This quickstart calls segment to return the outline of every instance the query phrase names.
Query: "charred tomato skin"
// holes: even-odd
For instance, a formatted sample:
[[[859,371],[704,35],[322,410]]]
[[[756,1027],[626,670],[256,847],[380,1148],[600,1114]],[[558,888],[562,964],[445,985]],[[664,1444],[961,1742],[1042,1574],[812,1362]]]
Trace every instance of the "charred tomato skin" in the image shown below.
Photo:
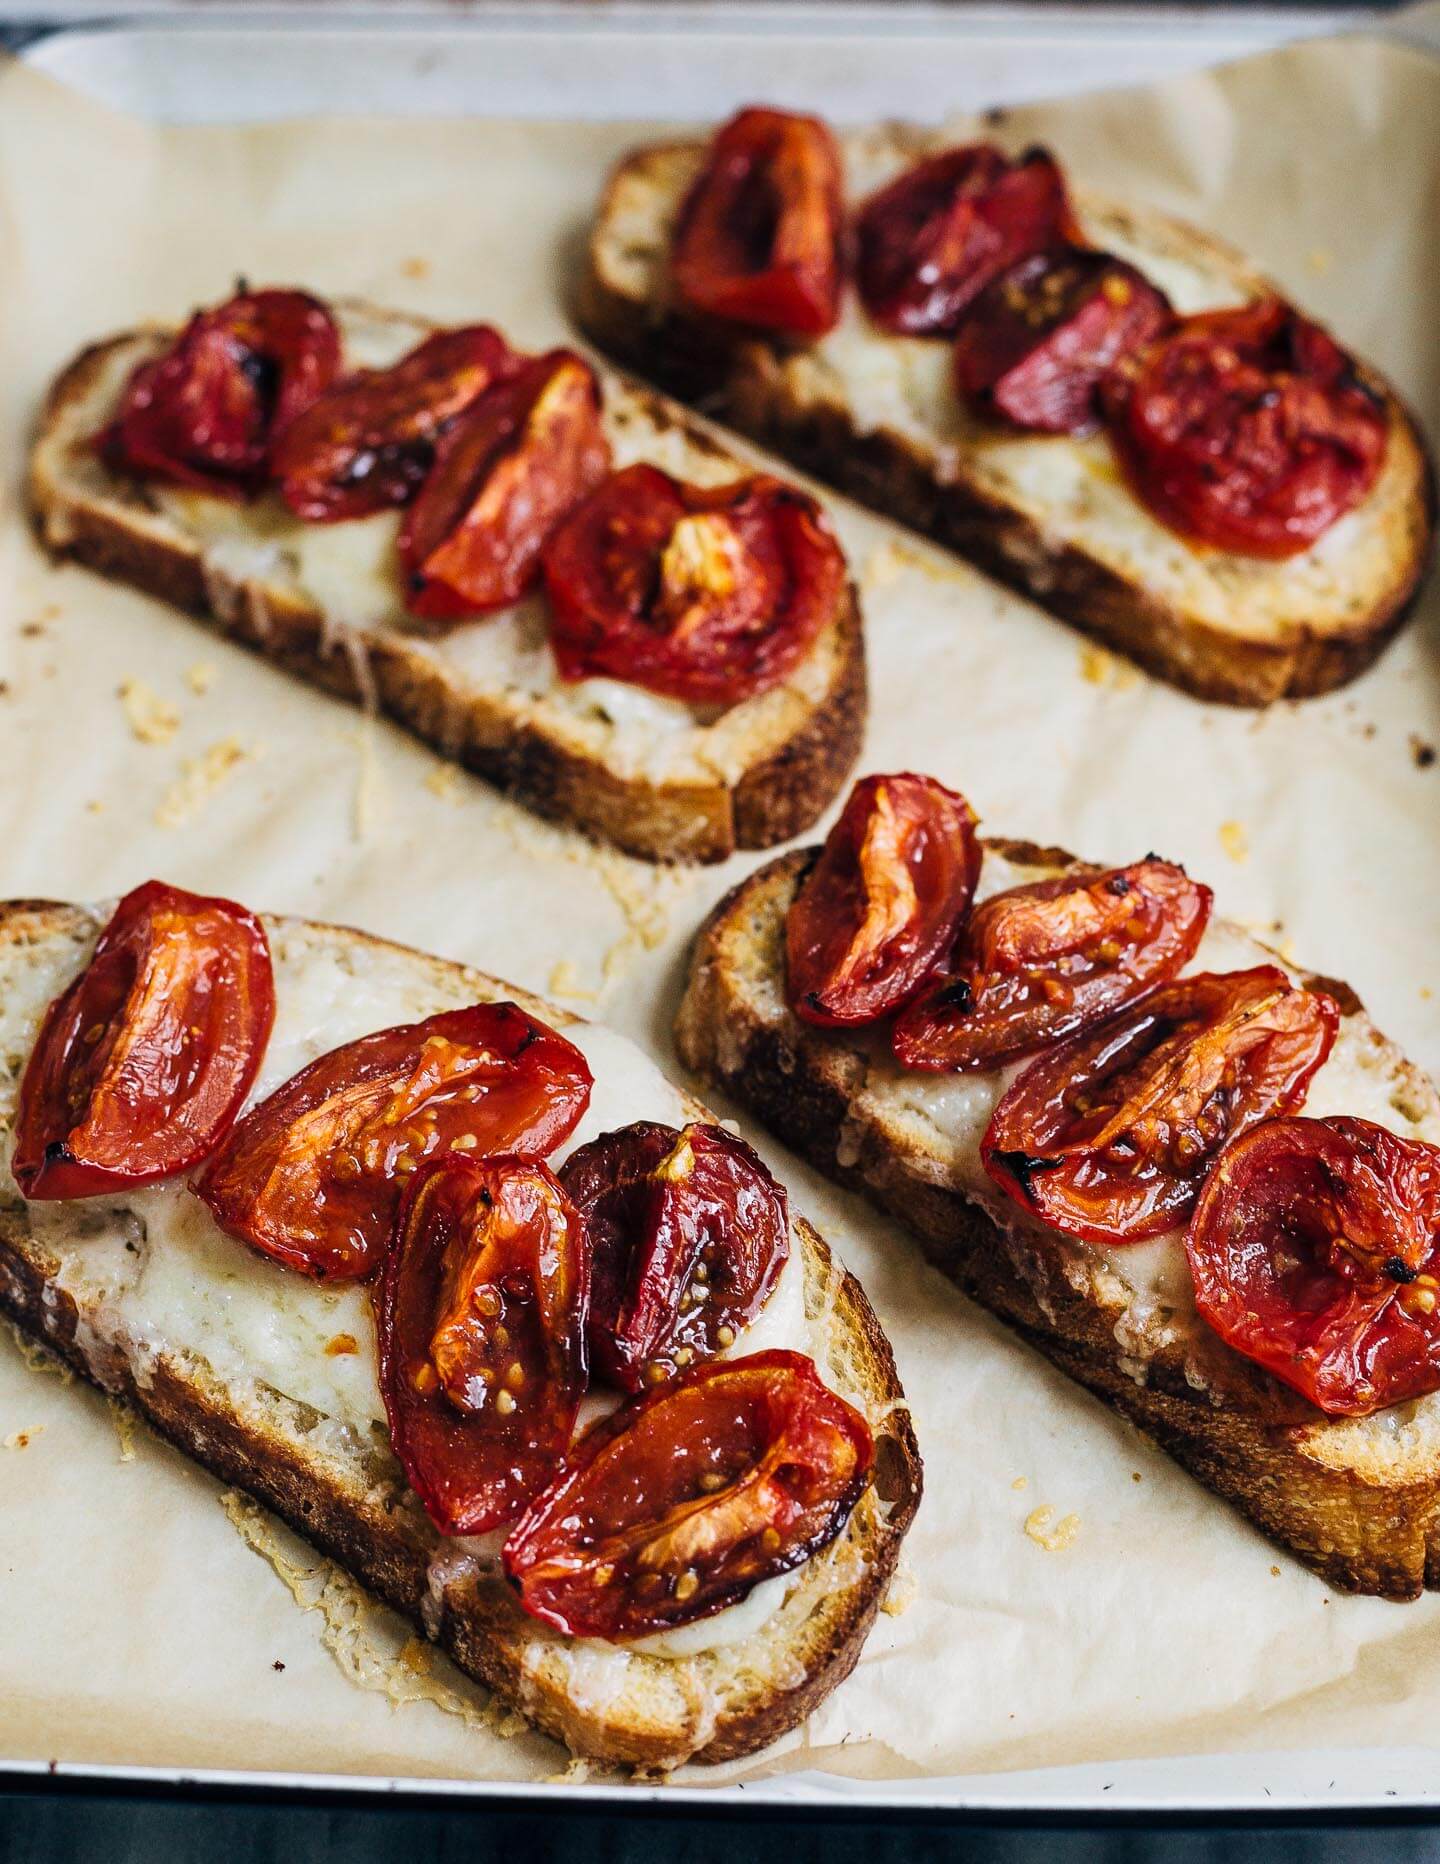
[[[463,411],[438,444],[433,464],[403,519],[398,543],[409,612],[437,632],[519,601],[539,580],[543,548],[557,525],[607,476],[611,450],[603,425],[601,388],[591,366],[572,351],[555,349],[494,382]]]
[[[296,515],[309,522],[328,523],[353,519],[407,504],[427,475],[443,435],[489,385],[516,372],[522,363],[494,328],[478,325],[435,331],[388,368],[361,370],[339,379],[281,431],[273,447],[270,470],[281,498]]]
[[[602,1136],[569,1156],[558,1176],[587,1223],[594,1258],[589,1347],[597,1373],[619,1389],[633,1393],[682,1366],[728,1349],[762,1310],[789,1256],[788,1198],[758,1156],[744,1141],[713,1124],[691,1123],[682,1130],[652,1122],[639,1122]]]
[[[340,336],[328,307],[307,293],[290,290],[243,291],[216,308],[196,313],[169,349],[135,369],[123,391],[115,419],[100,437],[100,449],[112,467],[218,496],[243,500],[264,488],[273,439],[331,384],[340,367]]]
[[[838,146],[828,127],[817,117],[753,106],[739,112],[717,131],[679,210],[670,258],[675,295],[690,309],[721,320],[785,336],[814,339],[838,322],[844,283],[842,167]]]
[[[907,336],[953,336],[970,305],[999,274],[1036,251],[1061,246],[1079,237],[1060,170],[1047,151],[1034,147],[1012,161],[993,144],[979,143],[953,147],[911,166],[865,201],[857,220],[857,283],[868,314],[884,329]]]
[[[790,908],[786,920],[786,996],[791,1008],[800,1019],[824,1026],[854,1026],[877,1021],[903,1007],[923,989],[948,954],[970,908],[982,861],[974,814],[965,799],[929,777],[904,773],[866,778],[857,783]]]
[[[274,1018],[274,984],[268,944],[260,920],[242,906],[150,881],[123,897],[102,931],[86,969],[49,1005],[21,1081],[12,1174],[23,1195],[32,1200],[79,1198],[155,1181],[192,1168],[214,1148],[238,1113],[261,1065]]]
[[[1123,868],[1056,876],[991,895],[969,915],[941,979],[901,1013],[892,1030],[892,1050],[902,1066],[921,1070],[970,1072],[1000,1066],[1091,1029],[1176,975],[1197,951],[1210,916],[1213,894],[1173,864],[1152,856]]]
[[[1198,1201],[1185,1238],[1199,1314],[1227,1345],[1280,1379],[1329,1416],[1359,1416],[1440,1390],[1440,1149],[1355,1117],[1273,1120],[1236,1139],[1222,1154]]]
[[[1110,439],[1136,497],[1165,525],[1202,546],[1249,556],[1282,560],[1305,550],[1370,492],[1384,463],[1389,420],[1383,401],[1332,337],[1282,300],[1271,297],[1237,309],[1189,316],[1110,373],[1101,392]]]
[[[590,1261],[583,1220],[545,1164],[510,1154],[481,1159],[453,1151],[431,1159],[414,1174],[375,1293],[381,1391],[395,1451],[431,1519],[444,1535],[481,1534],[505,1525],[546,1485],[570,1443],[587,1376],[585,1338]]]
[[[772,1351],[693,1367],[625,1406],[581,1439],[549,1488],[532,1502],[504,1545],[503,1566],[527,1613],[570,1635],[625,1641],[693,1623],[737,1603],[757,1585],[793,1569],[837,1538],[868,1484],[875,1452],[866,1420],[820,1380],[812,1361],[794,1352]]]
[[[1172,317],[1168,300],[1132,266],[1106,253],[1072,247],[1032,254],[996,277],[969,307],[957,333],[953,363],[957,390],[983,416],[1023,431],[1084,436],[1100,425],[1100,386],[1117,363],[1168,327]]]
[[[1187,1218],[1214,1158],[1226,1143],[1261,1122],[1298,1111],[1334,1040],[1341,1012],[1328,994],[1295,985],[1278,966],[1264,965],[1240,972],[1195,974],[1161,986],[1101,1027],[1043,1052],[1014,1080],[996,1108],[981,1144],[982,1163],[993,1182],[1050,1229],[1106,1247],[1141,1241],[1177,1227]]]
[[[427,1158],[460,1142],[478,1152],[543,1158],[566,1138],[587,1107],[593,1080],[581,1050],[511,1002],[472,1005],[366,1035],[320,1056],[256,1106],[233,1128],[193,1187],[223,1230],[291,1269],[320,1280],[361,1280],[377,1270],[389,1245],[406,1178]]]
[[[809,495],[763,474],[719,487],[694,487],[642,462],[612,475],[557,528],[544,553],[544,578],[551,609],[551,640],[562,678],[576,680],[597,676],[621,680],[691,704],[730,706],[776,685],[794,670],[839,608],[846,586],[845,558],[817,503]]]

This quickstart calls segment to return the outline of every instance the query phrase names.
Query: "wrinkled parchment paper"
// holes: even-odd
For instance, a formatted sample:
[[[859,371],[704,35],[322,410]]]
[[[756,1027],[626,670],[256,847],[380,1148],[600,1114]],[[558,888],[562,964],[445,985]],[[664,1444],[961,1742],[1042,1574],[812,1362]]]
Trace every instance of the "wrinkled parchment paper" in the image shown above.
[[[0,893],[97,898],[156,873],[273,909],[345,920],[491,969],[612,1022],[664,1058],[689,932],[743,865],[685,876],[657,873],[543,827],[389,728],[315,694],[157,605],[40,558],[20,518],[23,440],[48,377],[86,340],[224,296],[234,275],[364,295],[449,319],[493,318],[535,347],[566,334],[560,288],[603,169],[638,133],[627,125],[375,122],[161,132],[105,113],[13,64],[0,71],[0,774]],[[927,1459],[927,1493],[897,1594],[854,1676],[780,1752],[735,1771],[747,1779],[805,1768],[870,1782],[1226,1751],[1415,1743],[1440,1714],[1440,1600],[1404,1607],[1334,1596],[925,1268],[901,1234],[748,1130],[863,1280],[893,1339]],[[865,768],[922,767],[965,789],[989,826],[1119,861],[1159,847],[1214,883],[1220,908],[1354,984],[1421,1062],[1440,1065],[1440,765],[1440,606],[1435,591],[1376,673],[1337,697],[1259,715],[1204,707],[1154,683],[935,552],[833,500],[867,602],[873,695]],[[30,1758],[540,1781],[564,1767],[558,1749],[503,1725],[292,1542],[278,1572],[251,1549],[264,1524],[221,1507],[218,1487],[140,1429],[128,1446],[100,1397],[33,1371],[5,1336],[0,1352],[0,1754]],[[1440,352],[1436,345],[1440,63],[1356,38],[1305,46],[1139,93],[1024,109],[999,123],[1006,139],[1049,139],[1080,177],[1193,216],[1236,240],[1393,377],[1440,432]]]

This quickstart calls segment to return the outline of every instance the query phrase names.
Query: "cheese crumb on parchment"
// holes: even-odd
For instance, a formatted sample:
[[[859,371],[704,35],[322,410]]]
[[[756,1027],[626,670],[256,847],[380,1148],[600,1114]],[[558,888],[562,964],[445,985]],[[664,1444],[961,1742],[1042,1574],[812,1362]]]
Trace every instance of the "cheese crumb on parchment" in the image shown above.
[[[1242,822],[1235,820],[1223,822],[1218,831],[1218,838],[1223,851],[1229,859],[1237,863],[1244,863],[1248,858],[1250,849],[1247,829]]]
[[[117,1397],[107,1394],[108,1408],[120,1447],[119,1461],[124,1465],[136,1461],[135,1441],[138,1419],[129,1405]]]
[[[151,745],[165,744],[174,736],[181,723],[181,715],[178,707],[158,694],[145,681],[131,677],[121,682],[118,694],[132,733],[139,742]]]
[[[208,663],[198,661],[188,668],[185,675],[186,681],[192,692],[199,696],[204,696],[211,689],[216,677],[216,669]]]
[[[23,1450],[29,1447],[33,1440],[44,1431],[45,1426],[41,1424],[12,1432],[3,1439],[0,1446],[7,1450]]]
[[[1024,1532],[1034,1542],[1048,1552],[1059,1552],[1068,1549],[1074,1542],[1080,1530],[1081,1523],[1078,1515],[1071,1513],[1055,1522],[1056,1509],[1050,1504],[1041,1504],[1024,1519]]]
[[[443,800],[458,801],[461,793],[461,770],[454,763],[440,762],[424,778],[424,788]]]
[[[1139,684],[1140,672],[1132,663],[1102,647],[1086,642],[1081,645],[1079,652],[1080,675],[1087,683],[1119,692],[1127,691]]]
[[[246,746],[237,737],[231,736],[217,742],[197,757],[183,760],[180,775],[167,789],[155,813],[155,821],[161,828],[177,828],[200,811],[238,766],[258,758],[264,753],[262,745]]]

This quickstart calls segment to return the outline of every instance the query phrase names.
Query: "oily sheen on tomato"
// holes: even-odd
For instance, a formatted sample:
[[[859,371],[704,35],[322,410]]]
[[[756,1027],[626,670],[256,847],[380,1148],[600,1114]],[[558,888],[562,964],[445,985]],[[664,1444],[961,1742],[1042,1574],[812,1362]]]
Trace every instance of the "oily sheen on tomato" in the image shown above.
[[[992,144],[978,143],[952,148],[915,164],[868,199],[858,216],[857,284],[868,313],[883,328],[905,336],[954,334],[966,309],[998,275],[1032,253],[1066,244],[1076,236],[1062,174],[1047,151],[1034,147],[1013,161]]]
[[[526,1611],[567,1634],[626,1641],[709,1617],[743,1598],[756,1586],[797,1566],[840,1534],[868,1482],[875,1447],[865,1419],[821,1381],[811,1361],[793,1352],[775,1351],[693,1367],[618,1411],[581,1441],[550,1488],[535,1499],[504,1545],[503,1563]]]
[[[541,1163],[508,1155],[483,1159],[453,1151],[431,1160],[414,1175],[378,1287],[376,1304],[381,1390],[394,1449],[430,1517],[443,1534],[480,1534],[505,1525],[546,1485],[569,1444],[586,1381],[584,1328],[590,1268],[583,1222],[552,1173]]]
[[[842,289],[842,166],[838,148],[828,127],[815,117],[752,106],[741,111],[718,130],[678,213],[671,257],[674,288],[680,300],[694,311],[771,332],[812,338],[825,334],[838,320]]]
[[[357,518],[408,503],[433,464],[437,443],[450,426],[491,385],[522,366],[497,330],[479,325],[433,332],[390,368],[359,370],[333,385],[279,434],[272,452],[271,472],[282,500],[300,517],[313,523]]]
[[[571,1154],[558,1176],[586,1223],[593,1257],[589,1336],[592,1364],[609,1383],[631,1392],[728,1347],[761,1310],[790,1254],[787,1195],[748,1144],[716,1125],[691,1123],[682,1130],[652,1122],[639,1122],[605,1135]]]
[[[581,1050],[510,1002],[475,1005],[369,1034],[321,1056],[247,1113],[212,1159],[195,1186],[221,1228],[292,1269],[321,1280],[357,1279],[370,1275],[383,1259],[408,1177],[429,1157],[453,1149],[543,1158],[569,1134],[587,1107],[593,1081]]]
[[[1205,1176],[1223,1145],[1263,1121],[1296,1112],[1333,1043],[1340,1012],[1333,998],[1295,986],[1277,966],[1261,966],[1241,972],[1196,975],[1163,985],[1126,1013],[1037,1057],[1014,1082],[998,1104],[981,1145],[982,1161],[994,1182],[1049,1227],[1089,1242],[1119,1245],[1161,1234],[1187,1217]]]
[[[1097,873],[1064,874],[992,895],[970,914],[943,980],[907,1008],[894,1024],[891,1047],[905,1067],[941,1071],[987,1070],[1076,1035],[1117,1013],[1175,974],[1195,954],[1208,921],[1213,897],[1209,888],[1191,881],[1180,867],[1152,856],[1130,866]]]
[[[214,309],[195,314],[170,349],[135,370],[125,387],[115,420],[102,437],[102,450],[115,467],[221,496],[240,498],[256,493],[265,482],[273,437],[305,411],[332,382],[340,367],[340,337],[328,308],[305,292],[272,289],[241,293]]]
[[[556,660],[565,679],[609,676],[694,704],[732,705],[774,685],[793,671],[845,598],[846,572],[843,554],[813,498],[763,475],[715,488],[694,487],[646,464],[637,464],[609,477],[557,530],[545,551],[544,570]]]
[[[1189,317],[1114,373],[1105,386],[1108,429],[1136,496],[1162,522],[1199,543],[1245,555],[1281,559],[1305,550],[1366,496],[1381,472],[1389,424],[1384,403],[1328,334],[1277,298],[1244,307]]]
[[[556,349],[494,383],[465,409],[440,442],[433,465],[403,522],[398,543],[410,612],[439,627],[512,604],[525,594],[538,579],[542,549],[556,526],[607,475],[611,453],[601,420],[601,389],[589,365],[572,352]]]
[[[1228,1345],[1272,1373],[1330,1415],[1360,1416],[1440,1389],[1440,1150],[1361,1118],[1273,1120],[1240,1138],[1222,1154],[1197,1204],[1186,1241],[1199,1313]]]
[[[270,953],[260,921],[242,906],[150,881],[124,897],[101,933],[89,964],[47,1010],[21,1082],[12,1173],[23,1195],[34,1200],[83,1197],[160,1179],[188,1169],[208,1154],[237,1114],[261,1064],[275,1013]]]
[[[999,275],[972,303],[959,326],[954,355],[955,382],[960,395],[981,414],[1025,431],[1081,435],[1099,424],[1099,385],[1121,359],[1157,335],[1171,320],[1169,301],[1133,267],[1107,254],[1073,247],[1033,254]]]
[[[949,952],[970,907],[982,862],[973,813],[963,798],[930,778],[904,773],[859,781],[789,910],[786,922],[786,987],[788,1004],[801,1019],[828,1026],[858,1025],[877,1020],[904,1006],[926,985]]]

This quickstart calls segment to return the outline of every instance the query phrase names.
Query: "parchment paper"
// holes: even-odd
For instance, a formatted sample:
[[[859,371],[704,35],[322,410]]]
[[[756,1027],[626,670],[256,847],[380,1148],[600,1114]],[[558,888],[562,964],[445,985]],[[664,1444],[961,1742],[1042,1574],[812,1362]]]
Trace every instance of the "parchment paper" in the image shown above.
[[[101,112],[13,64],[0,71],[0,609],[3,619],[0,893],[97,898],[156,873],[269,908],[350,921],[488,968],[605,1017],[664,1057],[689,932],[743,866],[675,877],[587,851],[446,769],[396,731],[308,691],[161,607],[40,558],[19,515],[23,441],[46,381],[82,342],[225,295],[234,275],[363,295],[452,319],[491,317],[537,347],[566,333],[560,286],[604,167],[642,131],[627,125],[377,122],[161,132]],[[820,1767],[842,1777],[899,1779],[1138,1756],[1423,1740],[1440,1715],[1440,1600],[1403,1607],[1336,1597],[923,1267],[904,1236],[747,1129],[864,1280],[894,1342],[927,1460],[927,1499],[909,1543],[899,1614],[882,1618],[855,1676],[783,1750],[740,1772]],[[1200,706],[1097,653],[1057,623],[896,531],[832,501],[867,598],[873,694],[864,768],[922,767],[966,789],[989,826],[1121,861],[1156,846],[1215,883],[1221,911],[1267,928],[1313,967],[1349,978],[1421,1062],[1440,1063],[1440,901],[1435,834],[1440,782],[1440,611],[1434,593],[1376,673],[1338,697],[1257,715]],[[0,1339],[0,1754],[73,1760],[541,1779],[564,1764],[553,1746],[464,1716],[354,1686],[356,1673],[408,1694],[449,1686],[408,1660],[377,1671],[404,1638],[331,1583],[324,1613],[305,1614],[220,1508],[216,1485],[140,1431],[128,1462],[103,1400],[36,1372]],[[1355,38],[1294,49],[1148,91],[1017,111],[999,133],[1051,140],[1078,176],[1191,215],[1237,241],[1395,378],[1436,432],[1440,64]],[[1069,1544],[1050,1551],[1024,1524],[1040,1506],[1078,1519]],[[325,1572],[291,1577],[309,1600],[326,1591]]]

